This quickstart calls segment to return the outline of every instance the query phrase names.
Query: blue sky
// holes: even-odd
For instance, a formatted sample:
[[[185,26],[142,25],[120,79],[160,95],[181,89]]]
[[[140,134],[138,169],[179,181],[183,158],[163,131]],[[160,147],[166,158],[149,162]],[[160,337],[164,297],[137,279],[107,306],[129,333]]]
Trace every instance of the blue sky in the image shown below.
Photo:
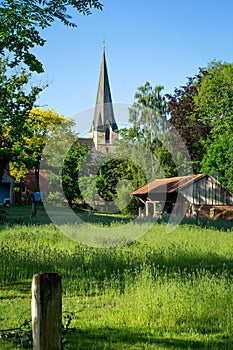
[[[74,17],[78,24],[78,28],[68,28],[58,22],[41,33],[47,41],[44,47],[35,49],[36,56],[44,63],[45,74],[34,77],[34,82],[49,82],[49,87],[43,91],[38,101],[39,105],[53,108],[58,113],[71,118],[78,113],[94,106],[96,97],[102,53],[102,43],[104,35],[106,39],[106,55],[113,102],[118,103],[132,103],[138,86],[142,85],[148,80],[152,86],[159,85],[164,85],[164,93],[172,93],[175,88],[185,83],[187,77],[195,75],[200,67],[205,67],[210,60],[216,59],[233,63],[233,1],[199,0],[192,1],[176,0],[159,1],[155,0],[103,0],[103,11],[94,10],[92,15],[86,16],[79,14]],[[80,119],[80,132],[85,131],[92,121],[85,117]]]

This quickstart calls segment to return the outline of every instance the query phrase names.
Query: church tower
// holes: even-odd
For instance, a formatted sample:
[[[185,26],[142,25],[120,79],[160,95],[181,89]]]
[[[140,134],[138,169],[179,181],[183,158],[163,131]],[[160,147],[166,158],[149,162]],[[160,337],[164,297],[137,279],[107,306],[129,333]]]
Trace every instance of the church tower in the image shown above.
[[[104,47],[101,66],[99,80],[96,102],[92,124],[90,134],[90,138],[93,139],[95,150],[101,152],[114,152],[115,148],[115,142],[118,138],[118,127],[115,119],[109,82],[107,68],[105,53],[105,49]]]

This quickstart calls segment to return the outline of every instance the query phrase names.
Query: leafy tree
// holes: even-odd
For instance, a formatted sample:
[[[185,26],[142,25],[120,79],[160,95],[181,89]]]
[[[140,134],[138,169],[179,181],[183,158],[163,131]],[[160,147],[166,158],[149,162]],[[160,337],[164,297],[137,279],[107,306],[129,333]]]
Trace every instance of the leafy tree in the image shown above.
[[[80,187],[79,180],[79,172],[81,168],[82,161],[89,152],[89,147],[85,144],[79,144],[78,142],[70,148],[66,156],[62,170],[62,183],[65,196],[71,206],[72,202],[76,199],[80,199],[81,197]],[[85,183],[85,187],[88,185]]]
[[[230,190],[232,194],[233,192],[233,175],[232,177],[233,171],[233,139],[231,134],[231,138],[229,143],[229,147],[227,151],[227,162],[225,172],[225,178],[227,181],[226,180],[226,185]]]
[[[139,207],[139,202],[137,198],[136,198],[132,195],[131,194],[135,188],[132,182],[126,179],[122,179],[122,180],[118,182],[116,187],[117,197],[115,201],[116,204],[122,214],[135,213],[137,213],[138,205]]]
[[[209,172],[212,176],[217,170],[219,174],[219,180],[233,191],[232,181],[233,165],[232,157],[233,143],[233,137],[232,139],[233,130],[233,64],[229,63],[223,63],[219,61],[211,61],[207,68],[208,73],[203,79],[198,88],[198,93],[195,99],[195,105],[197,113],[198,113],[203,124],[207,126],[210,130],[209,136],[204,144],[206,152],[202,160],[202,171]]]
[[[100,206],[96,205],[96,200],[98,200],[98,192],[96,187],[96,183],[97,175],[89,174],[90,175],[85,175],[79,178],[79,186],[81,194],[81,198],[85,203],[88,207],[89,211],[90,214],[94,209],[96,209]]]
[[[45,146],[49,138],[63,137],[67,137],[68,134],[73,135],[70,128],[74,125],[73,121],[61,115],[58,115],[54,110],[50,109],[43,110],[37,107],[32,109],[26,119],[27,127],[28,125],[27,131],[22,137],[24,147],[20,153],[17,160],[17,164],[14,162],[14,170],[19,171],[21,167],[28,169],[35,169],[36,186],[38,190],[39,187],[39,173],[41,157]],[[57,135],[60,131],[61,135]]]
[[[3,173],[10,161],[18,162],[27,147],[25,142],[25,138],[30,132],[30,125],[28,122],[29,115],[39,94],[43,89],[43,87],[32,86],[28,89],[29,82],[31,77],[31,73],[27,73],[25,69],[22,69],[17,73],[10,74],[7,68],[7,59],[0,58],[0,178],[2,178]]]
[[[212,61],[205,69],[199,69],[199,73],[194,77],[188,79],[188,83],[184,86],[175,90],[174,95],[167,95],[168,101],[168,110],[171,116],[170,120],[172,124],[181,135],[190,154],[195,172],[206,172],[214,175],[215,171],[219,171],[219,180],[225,185],[232,189],[232,176],[233,168],[231,151],[232,147],[233,119],[233,64],[216,61]]]
[[[113,212],[120,211],[126,213],[135,211],[138,207],[138,200],[134,197],[131,198],[130,194],[133,190],[141,185],[145,182],[145,177],[140,168],[135,164],[127,159],[115,158],[109,153],[97,154],[97,156],[91,158],[91,164],[88,168],[88,173],[84,172],[80,172],[79,181],[81,191],[81,195],[88,205],[92,208],[98,208],[99,204],[105,205],[104,210]],[[88,167],[84,166],[85,170]]]
[[[208,173],[212,175],[217,171],[219,175],[218,178],[221,183],[229,188],[233,193],[233,184],[232,180],[233,166],[233,139],[232,134],[225,133],[219,136],[217,142],[213,142],[209,141],[207,146],[206,144],[206,153],[203,158],[202,163],[202,171]]]
[[[129,120],[132,124],[132,127],[128,129],[124,129],[120,131],[121,136],[117,152],[131,159],[137,164],[141,164],[142,169],[146,169],[146,176],[147,182],[157,177],[171,176],[175,175],[175,167],[170,152],[162,142],[163,136],[168,133],[167,114],[167,103],[166,99],[162,94],[163,86],[158,86],[152,87],[148,81],[144,85],[139,87],[135,95],[135,101],[129,111]]]
[[[211,61],[207,68],[207,73],[203,78],[197,88],[198,93],[195,97],[195,108],[203,123],[211,128],[211,134],[214,136],[219,134],[219,132],[224,131],[225,127],[230,123],[232,126],[233,122],[232,120],[233,108],[233,63],[223,63],[219,61]]]
[[[76,152],[76,148],[78,148],[77,142],[78,136],[73,130],[74,121],[58,115],[53,111],[47,110],[45,114],[48,118],[45,123],[46,129],[46,133],[42,135],[40,126],[35,135],[36,140],[38,137],[38,153],[40,161],[37,163],[37,157],[34,158],[36,165],[39,164],[41,169],[45,170],[48,175],[49,189],[49,200],[57,199],[56,200],[64,199],[66,195],[70,204],[73,199],[70,188],[75,182],[79,180],[76,178],[78,165],[80,161],[80,157],[78,152]],[[73,187],[73,196],[76,196],[77,187]],[[54,118],[50,125],[49,113]],[[42,112],[41,118],[42,120],[43,114]],[[70,177],[72,173],[72,180]],[[83,151],[80,147],[79,150]]]
[[[37,71],[38,73],[43,71],[43,66],[31,51],[36,46],[42,46],[45,44],[46,40],[41,37],[40,31],[52,25],[55,20],[59,20],[67,26],[77,26],[73,21],[72,23],[72,18],[68,11],[69,9],[73,9],[78,12],[88,16],[91,12],[91,8],[102,9],[102,4],[97,0],[51,0],[2,0],[0,7],[0,54],[3,55],[10,53],[12,58],[11,65],[14,66],[22,62],[28,66],[31,71]]]
[[[202,158],[204,154],[202,141],[207,138],[210,132],[210,127],[203,123],[199,115],[196,111],[195,99],[198,94],[198,87],[204,77],[207,73],[207,71],[203,69],[199,69],[199,72],[196,76],[188,78],[187,84],[179,88],[175,88],[174,94],[167,94],[166,96],[168,100],[168,112],[170,116],[169,120],[172,125],[180,135],[185,144],[187,148],[192,161],[192,165],[195,172],[200,172],[200,165]],[[179,148],[179,145],[176,146]]]
[[[166,127],[166,113],[167,105],[165,97],[160,94],[163,88],[162,86],[155,86],[155,88],[152,87],[148,81],[142,86],[138,87],[137,91],[134,97],[136,101],[134,102],[132,106],[129,110],[129,122],[133,124],[132,133],[133,131],[136,138],[138,142],[139,138],[145,145],[149,149],[153,151],[153,148],[159,134],[163,133]]]
[[[114,159],[114,158],[102,165],[98,172],[97,183],[98,192],[104,200],[110,201],[115,199],[117,195],[117,185],[119,181],[124,180],[132,181],[132,183],[138,187],[139,186],[138,182],[139,180],[137,176],[135,176],[140,170],[137,165],[131,162],[127,159],[118,159],[120,158]],[[142,172],[140,172],[141,177],[142,176]]]

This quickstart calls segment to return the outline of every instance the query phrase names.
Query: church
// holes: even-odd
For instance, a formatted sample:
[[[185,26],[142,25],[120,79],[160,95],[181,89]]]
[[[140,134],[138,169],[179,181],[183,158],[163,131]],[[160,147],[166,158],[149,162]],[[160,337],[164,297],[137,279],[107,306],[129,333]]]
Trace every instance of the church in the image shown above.
[[[118,138],[118,127],[115,119],[110,87],[108,75],[105,51],[104,47],[103,52],[98,87],[96,101],[93,118],[90,130],[90,138],[79,138],[79,143],[86,143],[93,151],[102,153],[109,152],[114,153],[115,149],[115,142]]]

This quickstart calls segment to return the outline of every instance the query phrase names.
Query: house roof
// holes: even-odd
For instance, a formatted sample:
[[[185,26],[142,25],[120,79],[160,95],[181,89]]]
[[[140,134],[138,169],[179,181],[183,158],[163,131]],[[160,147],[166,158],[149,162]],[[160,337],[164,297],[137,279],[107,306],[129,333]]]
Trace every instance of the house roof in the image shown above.
[[[171,193],[175,192],[179,189],[183,188],[203,177],[207,175],[208,174],[197,174],[199,175],[194,175],[179,177],[168,178],[162,179],[156,179],[139,188],[133,192],[131,193],[134,195],[143,195],[153,191],[153,192],[162,193],[166,192],[167,193]]]
[[[113,131],[119,130],[118,129],[115,118],[112,104],[112,100],[110,88],[106,62],[105,51],[103,53],[100,74],[98,88],[95,108],[93,121],[92,126],[95,130],[101,131],[105,131],[106,126],[110,124]]]

